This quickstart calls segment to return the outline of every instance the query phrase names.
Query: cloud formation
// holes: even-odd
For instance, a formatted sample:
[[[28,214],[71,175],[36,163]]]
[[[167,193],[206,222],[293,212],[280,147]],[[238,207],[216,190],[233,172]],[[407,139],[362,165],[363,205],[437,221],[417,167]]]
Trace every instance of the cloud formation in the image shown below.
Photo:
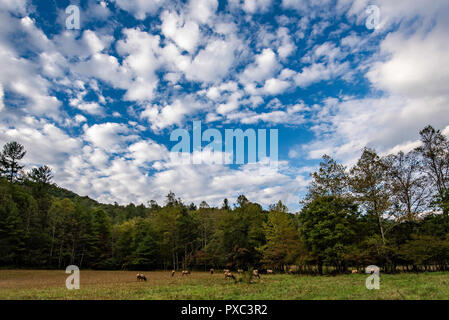
[[[250,199],[267,205],[282,198],[294,210],[307,183],[309,173],[323,154],[327,153],[348,164],[353,162],[365,146],[375,147],[380,153],[408,151],[417,145],[418,131],[428,123],[447,131],[449,123],[449,39],[448,4],[446,0],[424,1],[311,0],[301,1],[244,0],[154,1],[133,0],[89,1],[81,5],[81,30],[65,30],[65,8],[52,2],[39,7],[31,0],[7,1],[0,4],[0,143],[18,139],[28,151],[26,162],[28,167],[43,164],[52,166],[57,184],[104,202],[145,202],[151,199],[162,201],[170,189],[188,201],[206,201],[217,206],[225,196],[234,200],[241,192]],[[177,128],[190,128],[193,120],[200,120],[209,128],[276,128],[280,130],[280,166],[278,171],[271,171],[262,164],[237,166],[209,164],[199,165],[180,165],[170,160],[170,132]],[[365,27],[367,5],[377,5],[380,10],[379,26],[372,31]],[[205,159],[212,156],[203,150]],[[49,21],[51,15],[57,17],[55,21]]]

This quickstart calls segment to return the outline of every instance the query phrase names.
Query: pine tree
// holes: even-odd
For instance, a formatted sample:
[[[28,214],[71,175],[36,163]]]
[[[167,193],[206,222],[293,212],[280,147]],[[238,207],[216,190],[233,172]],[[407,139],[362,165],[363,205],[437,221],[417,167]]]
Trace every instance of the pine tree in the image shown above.
[[[22,159],[26,153],[24,146],[17,142],[13,141],[8,143],[4,145],[3,150],[0,161],[4,169],[5,174],[9,181],[12,182],[17,179],[18,173],[22,170],[24,166],[20,165],[18,161]]]

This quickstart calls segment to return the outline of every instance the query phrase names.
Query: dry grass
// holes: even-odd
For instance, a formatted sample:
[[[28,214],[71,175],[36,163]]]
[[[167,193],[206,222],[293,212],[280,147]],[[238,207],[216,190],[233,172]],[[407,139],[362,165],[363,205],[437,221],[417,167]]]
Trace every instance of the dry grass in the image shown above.
[[[381,275],[381,290],[366,290],[365,285],[366,275],[361,274],[351,275],[341,275],[333,277],[321,276],[294,276],[281,274],[273,275],[262,275],[261,279],[252,284],[241,282],[236,283],[231,280],[225,280],[222,273],[216,272],[213,276],[205,272],[194,272],[189,276],[182,277],[179,271],[173,279],[170,272],[157,271],[153,272],[145,272],[148,282],[136,282],[136,271],[101,271],[81,270],[81,290],[66,290],[65,283],[67,275],[64,270],[0,270],[0,299],[217,299],[221,300],[244,299],[397,299],[449,299],[449,273],[443,273],[401,274],[397,275]]]

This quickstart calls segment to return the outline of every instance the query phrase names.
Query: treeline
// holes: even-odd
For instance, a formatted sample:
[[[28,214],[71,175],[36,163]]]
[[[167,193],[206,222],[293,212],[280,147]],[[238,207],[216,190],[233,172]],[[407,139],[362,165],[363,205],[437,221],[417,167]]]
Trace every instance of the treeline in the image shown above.
[[[420,132],[421,146],[410,152],[380,157],[373,149],[365,148],[354,167],[348,168],[325,155],[318,170],[312,174],[312,180],[299,212],[292,215],[281,201],[270,206],[267,211],[241,194],[232,206],[225,198],[221,207],[210,207],[205,201],[198,206],[185,204],[170,191],[163,206],[152,200],[146,204],[122,206],[101,204],[87,197],[81,197],[52,183],[51,169],[45,166],[25,172],[20,162],[26,153],[22,145],[12,141],[4,146],[0,159],[0,267],[64,268],[71,263],[83,268],[112,269],[169,269],[248,268],[252,267],[285,270],[293,269],[299,273],[342,273],[355,268],[377,265],[385,272],[447,270],[449,259],[449,142],[441,132],[429,126]]]

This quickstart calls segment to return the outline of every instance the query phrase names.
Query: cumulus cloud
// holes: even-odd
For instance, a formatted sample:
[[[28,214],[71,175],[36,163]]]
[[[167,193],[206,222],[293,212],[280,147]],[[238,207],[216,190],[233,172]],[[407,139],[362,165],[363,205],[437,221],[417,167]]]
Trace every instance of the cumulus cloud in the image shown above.
[[[191,18],[194,19],[200,23],[203,24],[207,23],[214,16],[216,11],[218,7],[218,0],[190,0],[188,5],[189,7],[189,13]]]
[[[4,108],[4,102],[3,97],[4,99],[4,92],[3,87],[0,82],[0,113]]]
[[[219,81],[227,75],[234,61],[234,56],[235,48],[233,43],[221,40],[215,40],[207,44],[205,49],[201,50],[192,62],[186,75],[187,79],[192,80],[197,80],[205,82],[212,82]]]
[[[245,12],[253,14],[253,13],[260,12],[265,12],[269,9],[272,4],[272,0],[243,0],[242,7]]]
[[[265,80],[274,75],[274,74],[279,68],[279,63],[275,54],[272,49],[266,48],[259,54],[255,56],[255,61],[245,69],[242,75],[242,79],[244,82],[253,81],[259,82]]]
[[[90,126],[85,125],[84,130],[84,137],[86,141],[91,143],[94,146],[101,149],[107,150],[108,152],[117,153],[123,152],[126,147],[128,142],[136,141],[138,137],[132,133],[129,127],[123,124],[108,122],[101,124],[95,124],[89,127]]]
[[[360,99],[347,98],[324,105],[317,117],[317,124],[314,128],[318,139],[306,147],[310,157],[317,158],[325,153],[332,154],[349,162],[354,161],[364,146],[375,147],[380,153],[408,151],[417,144],[419,130],[429,124],[439,128],[445,128],[449,120],[447,109],[449,102],[449,73],[447,55],[449,39],[446,31],[448,26],[447,20],[441,16],[430,29],[419,23],[412,33],[404,27],[390,33],[380,44],[380,57],[370,62],[365,76],[370,80],[372,86],[383,93],[381,97],[368,97]],[[393,20],[394,14],[400,14],[394,10],[395,6],[386,5]],[[418,6],[409,9],[415,13]]]
[[[184,19],[183,15],[179,15],[175,12],[165,11],[161,15],[162,24],[161,28],[164,35],[174,41],[181,49],[186,50],[190,52],[194,52],[198,44],[200,33],[198,24],[191,20]]]
[[[113,0],[118,7],[132,14],[136,19],[143,20],[145,19],[147,15],[153,15],[157,13],[157,11],[167,2],[164,0],[154,0],[150,1],[142,0]]]
[[[295,158],[319,158],[324,153],[331,154],[348,163],[354,160],[364,146],[375,147],[381,154],[410,150],[418,144],[418,130],[429,123],[448,132],[449,74],[447,22],[448,4],[446,0],[427,2],[412,0],[405,2],[385,0],[312,0],[275,2],[271,0],[231,0],[222,5],[218,0],[193,0],[177,2],[136,0],[86,1],[84,20],[89,29],[69,30],[54,28],[26,0],[0,2],[0,143],[16,139],[28,149],[27,165],[47,164],[54,168],[56,183],[105,202],[144,202],[152,198],[162,199],[170,189],[189,200],[218,204],[224,196],[231,199],[239,193],[266,204],[282,199],[296,204],[298,194],[307,183],[306,174],[315,167],[296,168]],[[230,124],[253,126],[263,124],[301,134],[307,129],[316,136],[305,145],[294,147],[283,155],[290,162],[283,162],[279,171],[261,175],[259,169],[247,165],[236,167],[207,164],[203,166],[181,165],[170,160],[165,137],[171,128],[184,127],[195,118],[221,128]],[[369,3],[380,7],[380,27],[373,30],[362,30]],[[210,160],[214,157],[203,150],[202,156]]]

